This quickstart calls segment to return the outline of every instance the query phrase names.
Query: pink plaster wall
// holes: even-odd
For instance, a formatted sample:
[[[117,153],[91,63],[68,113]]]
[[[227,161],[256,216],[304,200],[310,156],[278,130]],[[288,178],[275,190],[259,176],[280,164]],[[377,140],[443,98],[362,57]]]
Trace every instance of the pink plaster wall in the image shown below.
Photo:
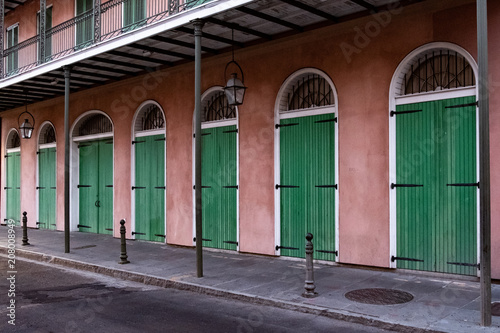
[[[245,73],[245,83],[248,87],[244,105],[239,107],[240,190],[240,251],[273,255],[275,230],[274,195],[274,106],[279,89],[285,79],[294,72],[307,66],[321,69],[334,81],[338,94],[339,144],[339,185],[340,263],[389,267],[390,248],[389,215],[389,89],[394,71],[407,54],[416,48],[430,42],[439,41],[456,43],[475,56],[476,50],[475,2],[470,0],[430,2],[402,9],[395,8],[390,15],[364,18],[234,52]],[[71,95],[71,123],[81,114],[89,110],[103,110],[113,120],[115,149],[114,162],[114,211],[115,237],[118,236],[118,221],[123,217],[130,223],[131,128],[133,115],[140,104],[149,99],[157,101],[166,113],[167,161],[166,177],[167,191],[167,243],[192,246],[193,226],[192,185],[192,135],[194,80],[193,63],[167,70],[157,71],[143,76]],[[495,154],[500,138],[500,117],[495,109],[500,103],[498,94],[491,94],[492,236],[494,254],[500,251],[500,205],[496,199],[499,195],[500,175],[496,173],[500,160]],[[44,119],[52,121],[56,127],[58,144],[58,202],[63,202],[63,102],[61,98],[31,106],[40,125]],[[35,144],[22,142],[23,177],[22,194],[23,206],[34,211],[34,180]],[[203,59],[202,91],[223,83],[222,73],[230,55],[226,55]],[[500,43],[490,37],[490,64],[492,92],[499,88],[500,63],[498,58]],[[490,26],[493,32],[500,24],[500,4],[490,3]],[[16,115],[16,111],[2,114],[3,143]],[[60,204],[58,208],[58,230],[63,227],[63,212]],[[500,263],[493,262],[493,276],[500,279]],[[346,45],[354,48],[352,53],[345,55]]]

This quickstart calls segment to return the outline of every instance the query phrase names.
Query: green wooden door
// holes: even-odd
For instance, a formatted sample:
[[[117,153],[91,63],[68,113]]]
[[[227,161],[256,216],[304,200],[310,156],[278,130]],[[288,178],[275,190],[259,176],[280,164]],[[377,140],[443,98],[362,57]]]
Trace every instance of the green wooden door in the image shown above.
[[[165,228],[165,135],[155,135],[136,138],[135,143],[135,185],[134,189],[135,195],[135,238],[153,241],[164,242],[166,237]]]
[[[397,220],[397,257],[402,259],[396,260],[398,268],[471,275],[476,275],[477,267],[467,266],[477,264],[477,200],[476,147],[476,105],[464,106],[476,101],[475,96],[467,97],[397,106],[397,111],[411,111],[396,114],[396,182]]]
[[[20,152],[11,152],[6,154],[6,166],[7,168],[6,173],[7,177],[6,182],[6,218],[7,220],[11,219],[16,221],[16,225],[20,225],[21,216],[20,199]]]
[[[237,131],[236,126],[225,126],[202,130],[202,211],[203,245],[207,247],[232,250],[237,250],[237,193],[238,189],[237,172]]]
[[[93,40],[94,28],[92,11],[91,13],[90,10],[93,9],[93,0],[76,0],[76,13],[77,17],[76,26],[76,49],[82,48],[87,46],[91,44]],[[84,13],[88,13],[84,15]]]
[[[53,230],[56,229],[56,148],[44,148],[39,150],[38,154],[39,162],[39,185],[38,189],[39,199],[39,217],[38,224],[41,229],[49,229]]]
[[[124,30],[132,30],[137,28],[146,23],[145,19],[146,19],[146,0],[125,0],[124,2],[123,24]]]
[[[113,150],[112,141],[107,140],[101,141],[87,142],[79,144],[79,154],[80,158],[79,171],[79,210],[80,214],[79,219],[79,230],[85,232],[108,234],[112,234],[113,228]]]
[[[313,241],[315,249],[314,258],[335,261],[335,192],[337,188],[335,177],[335,114],[330,114],[280,120],[280,183],[277,188],[280,192],[280,212],[281,256],[305,257],[305,235],[310,232],[314,236]]]

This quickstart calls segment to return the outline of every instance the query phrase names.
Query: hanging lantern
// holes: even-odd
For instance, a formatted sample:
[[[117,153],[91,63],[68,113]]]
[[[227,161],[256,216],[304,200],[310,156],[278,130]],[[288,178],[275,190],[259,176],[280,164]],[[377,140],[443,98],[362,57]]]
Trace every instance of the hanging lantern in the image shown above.
[[[232,60],[226,65],[224,73],[224,78],[227,79],[227,73],[228,67],[232,64],[236,66],[241,74],[241,81],[238,77],[238,74],[234,72],[232,73],[225,87],[223,88],[228,101],[228,105],[234,106],[241,105],[244,99],[244,95],[247,88],[244,84],[244,75],[242,70],[238,63],[234,59],[234,48],[232,48]],[[234,29],[232,32],[232,39],[234,42]]]
[[[243,103],[245,91],[248,88],[244,86],[243,81],[239,79],[237,73],[232,73],[231,76],[227,82],[226,86],[223,88],[228,101],[228,104],[233,106],[240,105]],[[237,63],[233,61],[240,69],[243,80],[243,73],[241,69]],[[226,68],[227,70],[227,65]]]
[[[21,137],[24,139],[30,139],[32,135],[34,127],[35,121],[33,115],[27,111],[27,99],[26,97],[25,107],[25,111],[20,114],[18,118],[19,129],[21,133]],[[24,122],[20,124],[21,115],[22,117],[25,113]],[[31,117],[32,123],[28,120],[27,116]]]

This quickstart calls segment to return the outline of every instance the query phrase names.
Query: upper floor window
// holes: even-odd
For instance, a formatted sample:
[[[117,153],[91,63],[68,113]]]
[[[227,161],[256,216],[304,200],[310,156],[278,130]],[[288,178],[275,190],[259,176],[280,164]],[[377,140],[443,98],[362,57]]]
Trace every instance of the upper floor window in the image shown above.
[[[18,24],[12,26],[7,29],[7,34],[6,40],[8,49],[12,48],[18,45],[19,39],[19,28]],[[7,58],[7,73],[11,73],[17,70],[19,65],[18,62],[18,49],[13,49],[6,52]]]
[[[146,23],[145,21],[146,17],[146,0],[124,0],[123,7],[124,5],[123,12],[123,27],[128,30],[132,30]]]

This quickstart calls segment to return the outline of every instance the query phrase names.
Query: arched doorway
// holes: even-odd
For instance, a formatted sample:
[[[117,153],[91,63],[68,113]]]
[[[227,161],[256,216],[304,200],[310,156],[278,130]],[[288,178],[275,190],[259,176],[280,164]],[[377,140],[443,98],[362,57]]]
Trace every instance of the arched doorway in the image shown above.
[[[239,178],[238,137],[238,111],[236,107],[229,105],[226,97],[221,87],[213,87],[205,92],[202,97],[202,215],[203,247],[231,250],[239,250],[238,204]],[[193,187],[193,199],[194,197],[194,185]],[[195,234],[195,227],[192,232]]]
[[[72,136],[72,221],[78,221],[77,225],[71,228],[79,231],[103,234],[113,234],[113,124],[107,115],[99,111],[93,111],[80,116],[76,121],[71,132]]]
[[[478,267],[477,234],[479,189],[477,137],[476,67],[474,60],[466,51],[455,45],[446,43],[434,43],[419,48],[406,57],[396,71],[391,85],[390,144],[391,258],[391,267],[398,268],[469,275],[476,275]]]
[[[338,153],[337,96],[333,83],[326,74],[316,69],[308,68],[296,72],[285,81],[278,95],[275,110],[275,154],[276,158],[275,174],[276,248],[276,255],[304,258],[305,254],[305,234],[310,233],[314,234],[315,259],[335,261],[338,255]]]
[[[165,117],[161,107],[155,102],[149,101],[142,104],[136,113],[133,128],[133,164],[132,193],[134,205],[133,212],[134,220],[131,234],[137,239],[161,242],[166,242],[166,218],[165,209],[166,205],[165,198],[166,187],[165,178],[166,168],[165,170],[166,160]]]
[[[6,146],[6,153],[5,157],[6,161],[6,184],[5,188],[6,198],[6,220],[14,220],[16,225],[20,225],[21,216],[20,199],[20,158],[21,154],[20,145],[20,138],[18,132],[12,128],[7,137]]]
[[[38,183],[37,188],[38,204],[38,215],[37,224],[39,228],[54,230],[56,229],[56,171],[56,136],[54,127],[50,122],[46,122],[41,125],[38,142],[39,148],[37,152],[38,158]]]

